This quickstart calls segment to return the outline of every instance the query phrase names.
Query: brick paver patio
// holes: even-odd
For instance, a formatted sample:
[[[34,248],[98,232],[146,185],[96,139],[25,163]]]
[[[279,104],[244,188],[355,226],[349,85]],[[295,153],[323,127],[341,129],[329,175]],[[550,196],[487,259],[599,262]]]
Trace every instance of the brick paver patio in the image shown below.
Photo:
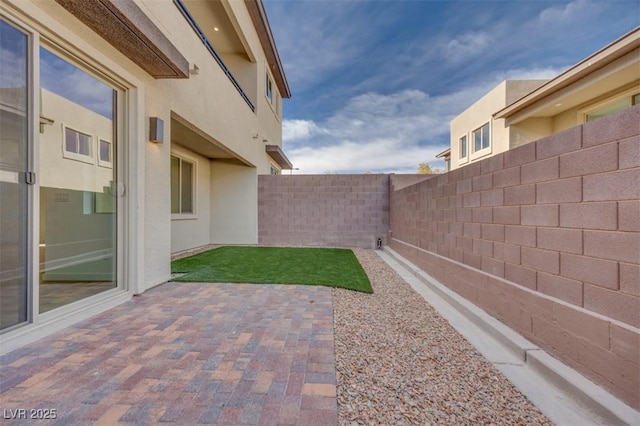
[[[331,289],[325,287],[264,285],[168,283],[146,292],[126,303],[54,335],[0,357],[0,407],[5,417],[11,417],[19,409],[26,409],[28,419],[30,409],[56,409],[56,424],[110,424],[125,422],[149,424],[163,422],[182,424],[206,423],[225,424],[287,424],[337,424],[336,384]],[[16,424],[25,424],[25,420],[16,420]]]

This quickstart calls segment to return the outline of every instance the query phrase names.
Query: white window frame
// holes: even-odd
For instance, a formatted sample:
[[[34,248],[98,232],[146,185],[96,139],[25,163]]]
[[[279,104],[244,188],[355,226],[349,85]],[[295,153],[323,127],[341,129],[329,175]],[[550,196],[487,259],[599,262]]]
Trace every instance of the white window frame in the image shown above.
[[[271,77],[268,71],[265,74],[265,96],[269,103],[269,104],[273,105],[274,101],[273,79]]]
[[[181,153],[171,152],[170,158],[174,157],[180,159],[180,171],[179,178],[180,176],[179,189],[180,189],[179,198],[181,203],[182,197],[182,163],[187,162],[192,165],[191,200],[192,207],[190,212],[182,212],[182,205],[179,212],[171,212],[171,216],[172,220],[191,219],[197,219],[197,161],[196,159],[185,155]],[[171,200],[171,204],[173,204],[173,200]]]
[[[489,121],[476,128],[471,131],[471,137],[469,138],[470,146],[472,150],[468,155],[471,160],[488,155],[492,152],[491,133],[491,121]],[[482,147],[478,150],[476,150],[476,139],[475,134],[479,131],[482,135],[482,130],[486,125],[488,132],[488,144],[486,147]],[[469,151],[469,145],[468,148]]]
[[[459,163],[462,164],[467,163],[469,160],[470,155],[469,154],[469,138],[467,134],[465,134],[458,139],[458,145]],[[464,138],[465,150],[465,156],[462,156],[462,152],[463,140]]]
[[[110,141],[103,138],[97,137],[97,155],[98,165],[102,167],[109,168],[113,168],[113,143]],[[102,160],[101,155],[101,146],[102,142],[109,144],[109,161]]]
[[[272,77],[268,71],[265,74],[265,97],[275,116],[280,122],[281,112],[281,105],[282,101],[276,86]]]
[[[95,144],[95,137],[91,133],[83,131],[73,126],[62,123],[62,152],[64,158],[79,161],[90,164],[95,164],[94,154],[95,150],[94,146]],[[66,135],[68,129],[78,134],[81,134],[89,137],[89,155],[82,154],[78,152],[75,152],[67,150],[67,144]]]
[[[577,119],[579,124],[583,124],[587,123],[587,117],[589,114],[625,99],[625,98],[629,98],[630,102],[630,106],[629,107],[633,106],[633,96],[640,93],[640,88],[636,87],[624,91],[606,99],[588,106],[579,110],[577,114],[578,115]]]

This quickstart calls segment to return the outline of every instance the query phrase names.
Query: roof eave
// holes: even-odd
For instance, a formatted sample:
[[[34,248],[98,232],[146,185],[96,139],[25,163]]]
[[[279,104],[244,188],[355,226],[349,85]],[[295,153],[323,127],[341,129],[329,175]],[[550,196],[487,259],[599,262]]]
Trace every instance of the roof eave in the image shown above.
[[[640,46],[640,27],[638,27],[616,40],[565,71],[559,75],[523,97],[493,114],[493,117],[497,119],[508,118],[539,102],[543,99],[573,84],[588,75],[609,64]]]
[[[282,150],[279,145],[266,145],[265,149],[267,154],[282,168],[280,169],[293,170],[293,165]]]
[[[283,98],[291,98],[291,93],[277,49],[273,35],[262,0],[244,0],[253,23],[257,31],[259,39],[266,56],[269,67],[274,77],[275,81],[280,93]]]
[[[451,155],[451,148],[448,148],[443,151],[435,155],[437,156],[434,157],[439,158],[446,157]]]

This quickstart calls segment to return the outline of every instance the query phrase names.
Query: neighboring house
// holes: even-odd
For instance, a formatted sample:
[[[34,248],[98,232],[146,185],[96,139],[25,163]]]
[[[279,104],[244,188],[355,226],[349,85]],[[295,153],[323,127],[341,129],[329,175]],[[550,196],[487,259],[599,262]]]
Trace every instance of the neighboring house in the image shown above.
[[[436,158],[442,158],[444,162],[444,171],[447,172],[451,170],[451,148],[447,148],[447,149],[443,151],[436,155]]]
[[[256,244],[258,240],[257,176],[293,168],[282,149],[282,99],[291,95],[261,0],[232,1],[160,0],[1,0],[0,11],[0,347],[2,353],[66,325],[109,308],[170,278],[170,254],[210,244]]]
[[[562,131],[631,106],[640,103],[640,28],[636,28],[615,41],[549,81],[524,80],[504,81],[450,122],[451,169],[456,169],[470,163]]]

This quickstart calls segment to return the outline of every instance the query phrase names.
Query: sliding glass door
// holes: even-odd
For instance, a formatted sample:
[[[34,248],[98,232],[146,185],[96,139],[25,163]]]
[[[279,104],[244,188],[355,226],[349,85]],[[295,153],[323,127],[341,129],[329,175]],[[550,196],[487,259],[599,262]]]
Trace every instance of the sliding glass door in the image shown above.
[[[117,92],[111,87],[49,49],[40,48],[40,77],[41,129],[39,137],[40,190],[39,251],[40,258],[39,291],[39,312],[42,313],[117,287],[117,237],[116,148],[115,108]]]
[[[29,33],[0,15],[0,333],[22,324],[39,321],[38,315],[59,309],[63,315],[82,305],[81,301],[118,287],[118,234],[122,227],[118,212],[122,205],[118,192],[118,176],[117,103],[120,91],[81,61],[43,40],[35,33]],[[37,79],[32,69],[40,70]]]

